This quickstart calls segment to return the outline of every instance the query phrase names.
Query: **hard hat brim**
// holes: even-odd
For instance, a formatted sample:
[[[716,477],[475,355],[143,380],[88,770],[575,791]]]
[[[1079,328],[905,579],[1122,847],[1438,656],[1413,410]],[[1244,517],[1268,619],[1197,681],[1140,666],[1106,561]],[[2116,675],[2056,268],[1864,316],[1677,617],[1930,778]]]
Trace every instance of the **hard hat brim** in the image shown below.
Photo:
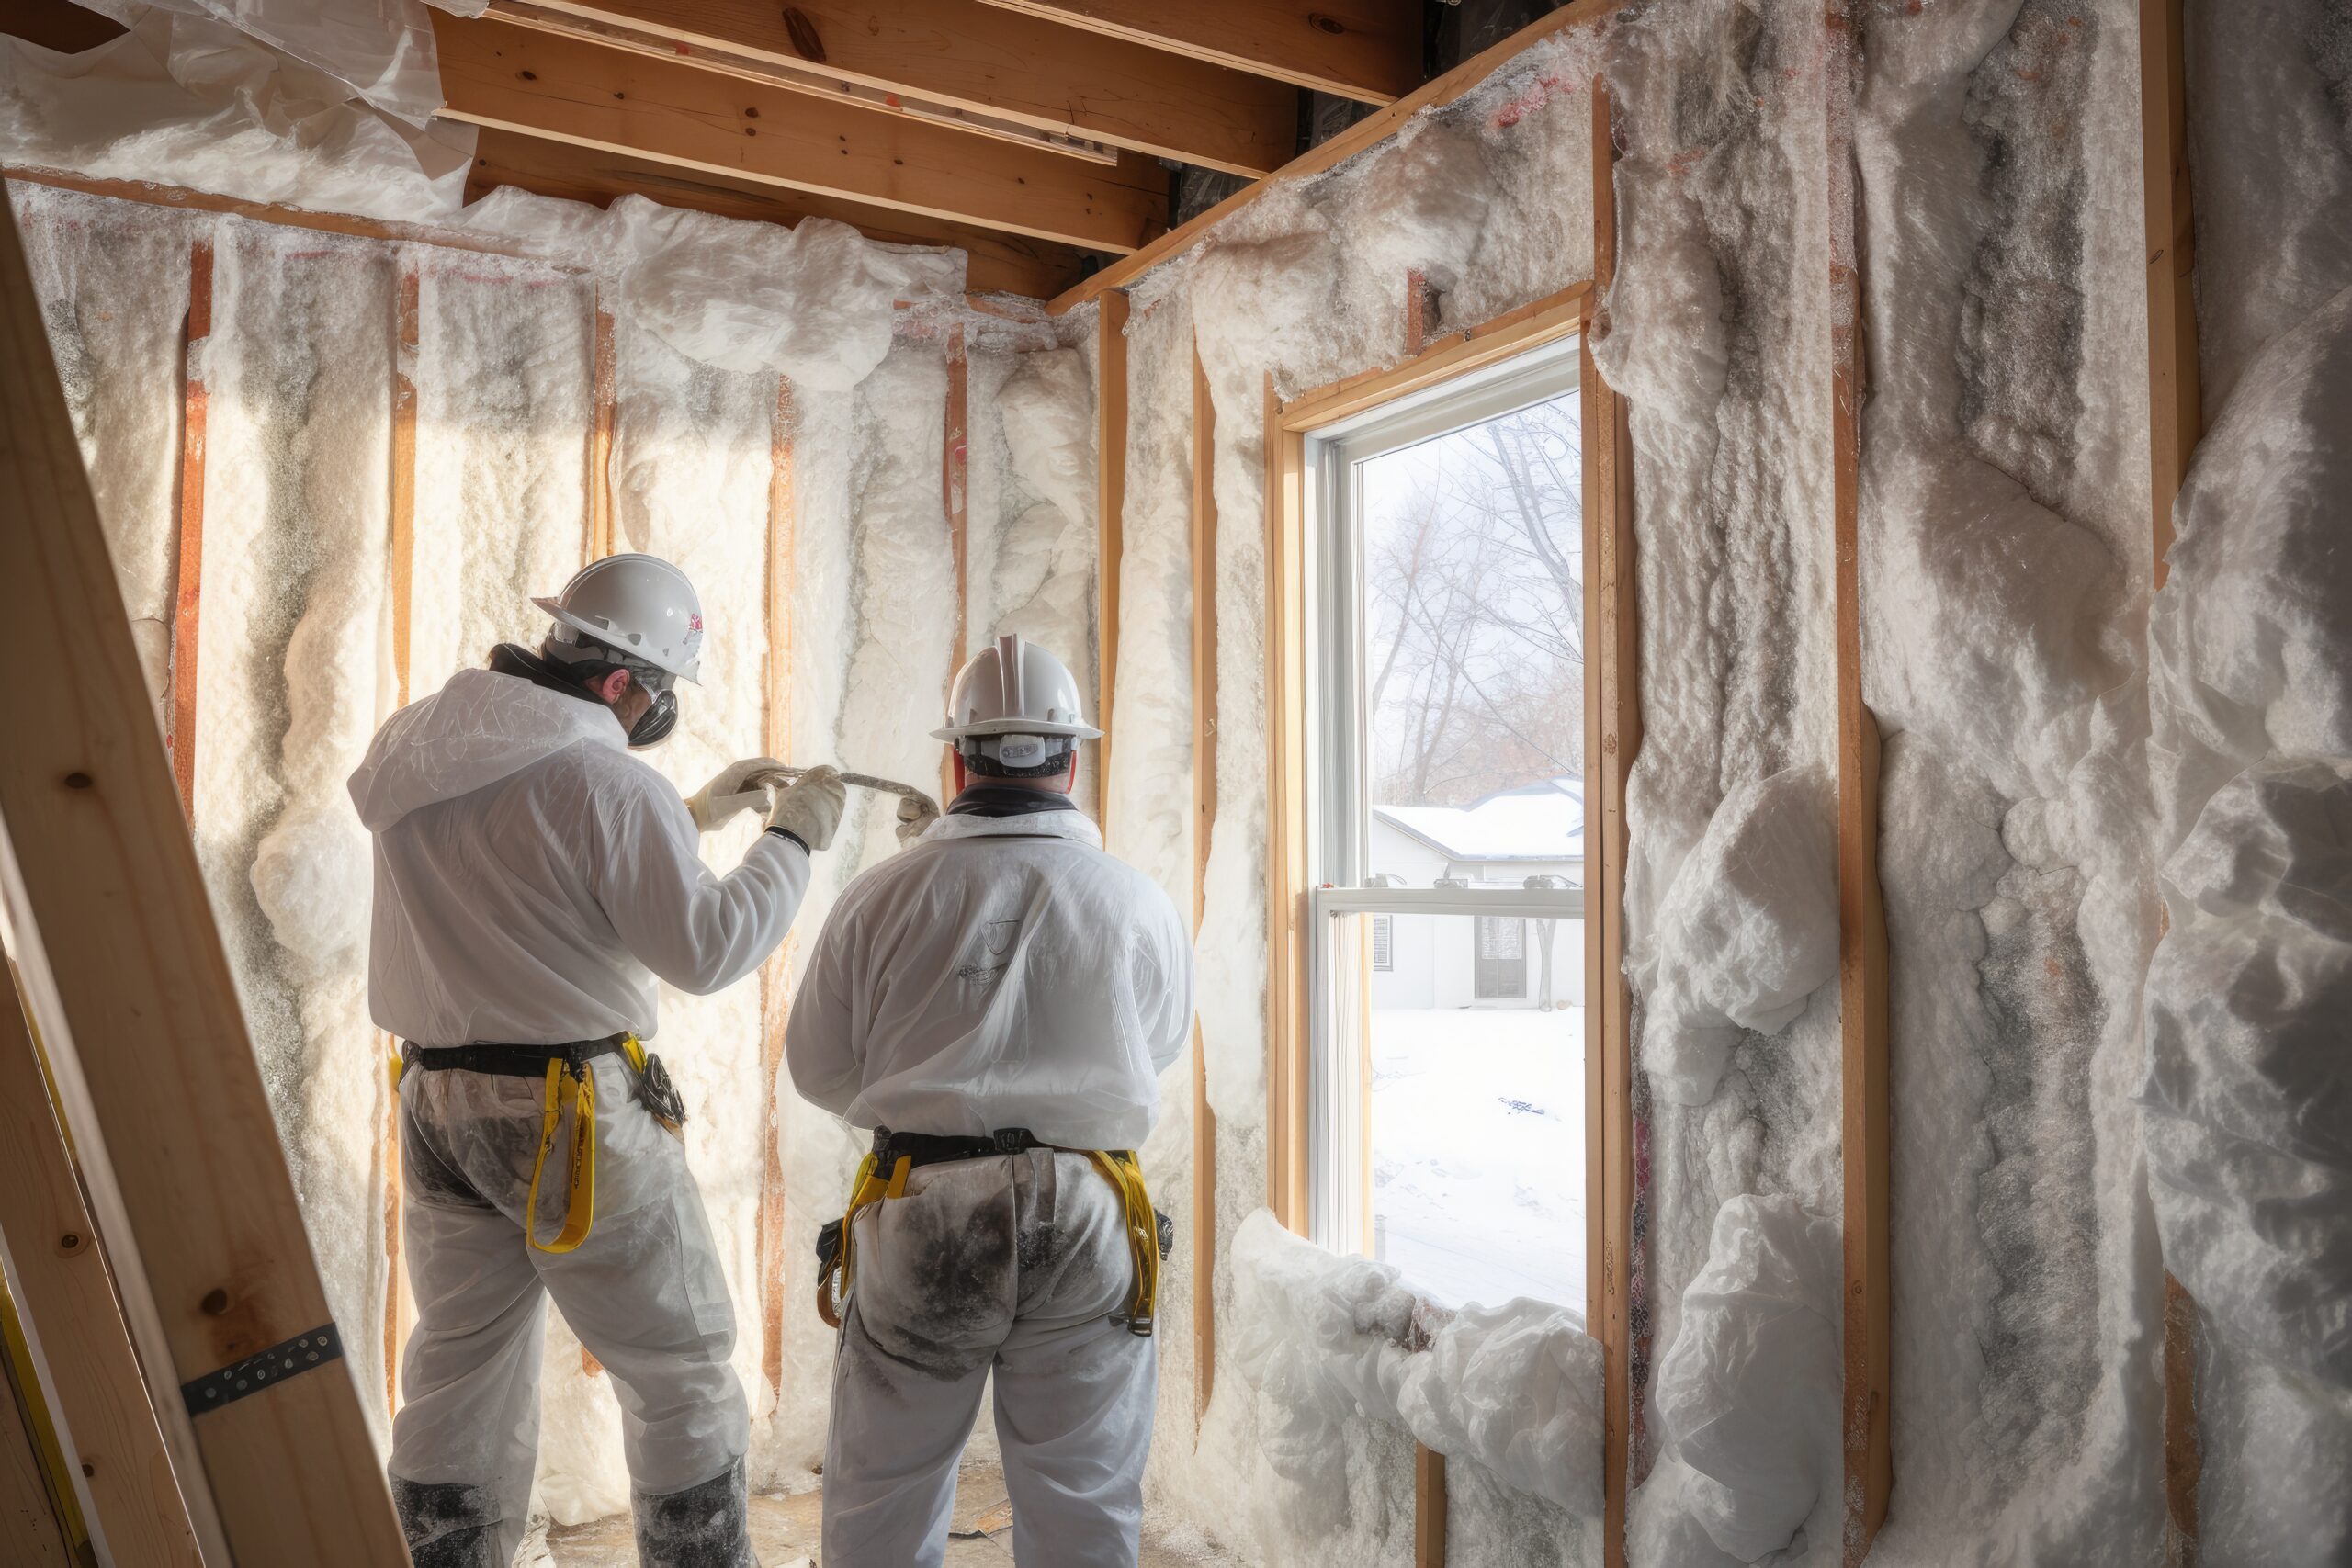
[[[614,646],[610,632],[566,610],[557,599],[535,595],[530,603],[560,623],[607,646]],[[699,685],[699,659],[682,666],[641,649],[632,649],[622,650],[616,648],[616,651],[625,651],[627,656],[660,669],[680,679]]]
[[[1056,723],[1019,717],[978,721],[970,725],[944,727],[931,732],[932,739],[951,742],[962,739],[1013,734],[1023,734],[1081,739],[1100,739],[1103,732],[1091,726]]]

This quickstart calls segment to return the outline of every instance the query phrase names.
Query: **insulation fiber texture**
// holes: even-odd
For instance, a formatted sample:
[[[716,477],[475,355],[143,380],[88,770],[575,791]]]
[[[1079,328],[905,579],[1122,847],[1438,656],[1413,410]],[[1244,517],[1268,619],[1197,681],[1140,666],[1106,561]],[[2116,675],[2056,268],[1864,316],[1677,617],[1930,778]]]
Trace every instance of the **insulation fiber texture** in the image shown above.
[[[2352,12],[2337,0],[2265,0],[2249,7],[2188,6],[2190,132],[2198,220],[2202,388],[2209,423],[2175,512],[2176,543],[2151,615],[2151,760],[2166,930],[2148,968],[2143,1112],[2152,1195],[2165,1263],[2196,1303],[2200,1549],[2207,1563],[2337,1564],[2352,1560],[2352,1504],[2340,1480],[2352,1461],[2352,1107],[2346,1099],[2345,1025],[2352,986],[2352,558],[2346,546],[2352,492]]]

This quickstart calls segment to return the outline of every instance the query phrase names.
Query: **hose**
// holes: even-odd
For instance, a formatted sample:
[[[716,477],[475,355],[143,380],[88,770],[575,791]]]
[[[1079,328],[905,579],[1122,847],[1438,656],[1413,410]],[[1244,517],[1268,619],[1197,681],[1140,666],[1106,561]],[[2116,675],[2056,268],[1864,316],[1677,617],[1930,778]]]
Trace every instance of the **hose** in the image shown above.
[[[931,795],[910,784],[875,775],[843,772],[840,775],[844,784],[879,792],[892,794],[922,802],[933,816],[941,814],[938,803]],[[775,780],[790,781],[809,771],[806,768],[786,766],[763,774],[754,784]]]

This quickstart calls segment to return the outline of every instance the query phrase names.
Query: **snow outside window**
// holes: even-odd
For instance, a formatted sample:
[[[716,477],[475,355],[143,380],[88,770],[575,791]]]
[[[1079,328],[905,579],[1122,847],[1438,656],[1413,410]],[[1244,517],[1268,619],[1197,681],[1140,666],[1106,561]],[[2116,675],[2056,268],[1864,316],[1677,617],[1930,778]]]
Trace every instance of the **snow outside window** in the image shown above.
[[[1581,1309],[1585,1299],[1584,1217],[1582,469],[1577,342],[1572,338],[1336,424],[1308,439],[1312,645],[1324,650],[1308,694],[1311,886],[1310,1230],[1322,1245],[1393,1262],[1416,1291],[1451,1306],[1527,1296]]]

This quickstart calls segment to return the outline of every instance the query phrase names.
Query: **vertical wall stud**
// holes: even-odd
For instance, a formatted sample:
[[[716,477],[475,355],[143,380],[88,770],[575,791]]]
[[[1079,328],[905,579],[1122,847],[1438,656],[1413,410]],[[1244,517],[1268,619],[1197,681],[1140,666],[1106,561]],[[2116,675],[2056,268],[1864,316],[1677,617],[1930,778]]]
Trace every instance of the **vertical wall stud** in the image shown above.
[[[1641,739],[1632,456],[1627,409],[1600,373],[1591,344],[1607,334],[1606,302],[1617,254],[1613,118],[1605,83],[1596,76],[1592,90],[1594,285],[1582,355],[1586,658],[1594,667],[1588,678],[1586,791],[1588,886],[1595,896],[1587,907],[1587,1055],[1589,1168],[1599,1171],[1597,1217],[1589,1211],[1588,1298],[1604,1350],[1604,1562],[1614,1568],[1625,1562],[1626,1498],[1634,1450],[1632,1314],[1634,1183],[1630,987],[1623,973],[1627,778]]]
[[[792,597],[794,589],[797,502],[795,392],[790,380],[780,376],[772,420],[766,596],[767,649],[763,739],[767,755],[788,761],[793,741],[792,702],[794,668]],[[767,1106],[758,1227],[759,1265],[762,1292],[763,1371],[773,1391],[782,1393],[786,1192],[781,1156],[777,1084],[789,1005],[788,976],[794,941],[790,936],[762,969],[763,1053],[760,1093]]]
[[[390,588],[391,632],[397,707],[410,702],[415,507],[417,486],[417,365],[421,333],[421,269],[413,256],[401,265],[396,303],[390,468]],[[399,1099],[387,1080],[386,1110],[379,1134],[379,1157],[384,1175],[385,1295],[382,1329],[386,1409],[396,1410],[401,1342],[401,1268]],[[377,1036],[387,1053],[398,1052],[399,1043],[387,1035]]]
[[[1193,355],[1192,680],[1193,701],[1193,925],[1196,936],[1204,912],[1205,880],[1217,806],[1217,511],[1214,490],[1216,419],[1205,373],[1195,346]],[[1213,1389],[1215,1368],[1215,1251],[1217,1235],[1216,1119],[1207,1096],[1204,1038],[1197,1019],[1194,1026],[1193,1115],[1193,1271],[1196,1425],[1204,1416]]]
[[[2142,0],[2140,9],[2149,339],[2152,487],[2152,589],[2162,589],[2167,576],[2174,507],[2201,429],[2202,411],[2194,290],[2195,251],[2186,124],[2182,0]],[[2169,1270],[2165,1276],[2164,1420],[2169,1562],[2193,1562],[2199,1532],[2198,1497],[2201,1463],[2195,1402],[2196,1303]]]
[[[585,490],[587,507],[585,557],[592,562],[614,552],[614,502],[610,469],[616,423],[616,352],[615,319],[601,283],[594,288],[592,379],[593,415],[587,451],[588,470]]]
[[[179,490],[176,586],[172,657],[172,694],[166,741],[184,810],[193,818],[208,398],[205,364],[212,315],[214,247],[209,240],[198,240],[191,243],[189,300],[186,334],[181,473]]]
[[[1098,464],[1098,680],[1096,725],[1105,732],[1096,746],[1095,800],[1098,822],[1108,843],[1112,830],[1108,811],[1112,733],[1120,621],[1123,526],[1129,389],[1126,329],[1131,306],[1126,292],[1114,289],[1100,296],[1097,322],[1098,363],[1097,444]]]
[[[1833,450],[1842,1086],[1844,1315],[1845,1561],[1860,1563],[1884,1518],[1892,1486],[1888,946],[1877,863],[1880,732],[1862,689],[1859,558],[1860,411],[1864,390],[1852,128],[1860,55],[1849,0],[1833,0],[1826,17]]]
[[[968,398],[967,345],[964,323],[958,320],[948,328],[946,337],[947,386],[943,449],[943,501],[950,534],[956,604],[953,637],[941,700],[942,712],[945,710],[954,678],[967,657],[969,607],[967,489],[967,482]],[[953,766],[943,750],[941,761],[941,799],[944,805],[954,793]]]
[[[1414,1568],[1444,1568],[1446,1554],[1447,1504],[1445,1456],[1424,1446],[1417,1444],[1414,1469],[1415,1490]]]

